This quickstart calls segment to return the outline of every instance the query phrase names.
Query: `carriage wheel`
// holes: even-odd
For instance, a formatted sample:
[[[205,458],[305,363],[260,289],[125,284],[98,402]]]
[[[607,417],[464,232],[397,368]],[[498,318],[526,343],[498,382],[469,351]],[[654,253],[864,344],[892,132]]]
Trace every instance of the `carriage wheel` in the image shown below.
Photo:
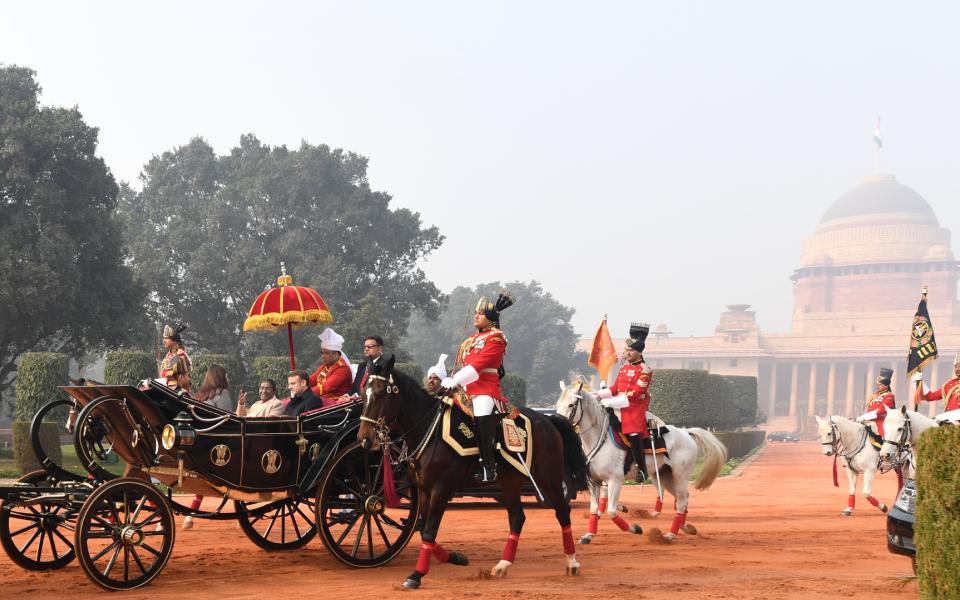
[[[53,461],[42,447],[40,440],[40,430],[45,419],[56,409],[63,407],[68,407],[72,408],[76,406],[75,402],[71,399],[57,399],[45,405],[38,410],[31,423],[30,432],[31,447],[38,461],[47,472],[60,480],[73,481],[82,481],[86,475],[71,473]],[[60,434],[69,433],[61,422]]]
[[[0,505],[0,543],[12,561],[24,569],[37,571],[59,569],[73,561],[75,554],[72,539],[77,517],[77,512],[72,502],[66,499],[47,500],[36,503],[19,502],[18,496],[11,496]],[[20,478],[17,483],[37,484],[46,482],[49,476],[45,470],[32,472]],[[25,496],[22,500],[32,500],[34,496]]]
[[[108,590],[121,590],[137,588],[148,583],[160,573],[172,553],[175,535],[173,513],[166,499],[156,488],[138,479],[120,477],[94,490],[81,509],[78,518],[75,540],[80,565],[87,576],[95,583]]]
[[[100,463],[106,463],[115,455],[111,438],[113,431],[109,420],[101,416],[106,410],[105,404],[123,404],[123,399],[110,397],[100,397],[87,404],[79,413],[74,428],[74,444],[79,461],[86,470],[100,481],[108,481],[117,477],[102,467]]]
[[[373,567],[385,564],[403,550],[417,527],[419,512],[419,495],[416,486],[412,485],[402,464],[392,468],[399,502],[398,508],[388,507],[383,492],[382,452],[368,452],[361,447],[359,442],[354,442],[340,451],[326,469],[317,490],[317,525],[324,544],[334,557],[348,565],[356,567]]]
[[[316,503],[312,498],[299,498],[261,503],[247,503],[235,500],[235,508],[240,527],[251,541],[261,548],[268,551],[287,550],[301,548],[314,538],[317,532],[315,521]]]

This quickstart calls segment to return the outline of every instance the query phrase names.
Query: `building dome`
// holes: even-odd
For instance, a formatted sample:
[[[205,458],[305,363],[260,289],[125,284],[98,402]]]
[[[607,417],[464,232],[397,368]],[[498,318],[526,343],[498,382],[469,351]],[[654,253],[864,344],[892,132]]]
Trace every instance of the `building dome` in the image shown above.
[[[937,221],[935,213],[925,199],[912,189],[897,182],[893,175],[876,175],[865,178],[856,186],[841,196],[830,206],[821,219],[821,224],[831,221],[856,217],[895,213],[904,216],[909,215],[921,221],[936,225]]]

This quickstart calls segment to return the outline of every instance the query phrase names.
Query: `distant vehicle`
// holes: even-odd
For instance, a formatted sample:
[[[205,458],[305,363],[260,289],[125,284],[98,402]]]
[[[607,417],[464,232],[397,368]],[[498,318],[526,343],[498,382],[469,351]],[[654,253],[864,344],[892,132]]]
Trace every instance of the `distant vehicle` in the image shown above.
[[[889,552],[910,557],[914,573],[916,574],[916,549],[913,537],[913,532],[915,517],[917,492],[915,480],[906,480],[894,504],[887,515],[887,547]]]
[[[767,434],[767,440],[771,441],[788,442],[799,442],[800,438],[793,434],[785,431],[778,431]]]

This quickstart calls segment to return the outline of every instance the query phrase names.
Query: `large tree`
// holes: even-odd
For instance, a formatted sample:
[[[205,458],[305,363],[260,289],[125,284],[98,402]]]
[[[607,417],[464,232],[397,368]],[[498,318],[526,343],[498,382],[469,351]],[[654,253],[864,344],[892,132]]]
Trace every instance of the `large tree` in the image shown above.
[[[252,135],[244,135],[228,155],[218,156],[207,142],[198,138],[148,161],[141,176],[143,190],[122,189],[120,207],[136,268],[149,287],[152,317],[159,321],[183,321],[190,326],[184,337],[206,351],[286,354],[286,335],[279,334],[242,335],[241,326],[255,297],[279,276],[279,262],[284,261],[296,284],[313,287],[326,299],[336,319],[334,326],[348,335],[346,350],[357,355],[361,347],[358,333],[368,328],[387,338],[400,336],[414,307],[435,315],[441,294],[416,265],[443,242],[437,228],[424,228],[419,215],[403,208],[392,208],[390,195],[372,190],[367,179],[367,159],[354,153],[304,143],[296,150],[265,145]],[[298,365],[315,363],[319,356],[316,329],[306,329],[297,335]]]
[[[411,318],[407,332],[402,341],[402,348],[424,367],[432,366],[442,352],[448,354],[447,369],[452,368],[460,342],[473,332],[473,313],[479,297],[495,298],[498,290],[506,289],[517,299],[516,304],[501,313],[501,324],[509,342],[505,363],[506,372],[518,374],[526,380],[528,405],[553,405],[559,392],[558,381],[567,378],[571,371],[584,370],[587,356],[574,350],[578,338],[570,322],[575,310],[561,304],[536,281],[503,283],[497,282],[481,284],[473,288],[457,287],[448,296],[440,314],[435,318],[416,312]]]
[[[41,90],[31,69],[14,66],[0,66],[0,308],[0,392],[12,384],[18,357],[27,351],[50,350],[76,355],[102,344],[119,344],[130,339],[129,332],[137,330],[136,314],[141,314],[144,291],[124,261],[119,224],[112,214],[116,205],[118,186],[102,159],[97,156],[98,129],[85,124],[79,109],[41,106],[39,100]]]

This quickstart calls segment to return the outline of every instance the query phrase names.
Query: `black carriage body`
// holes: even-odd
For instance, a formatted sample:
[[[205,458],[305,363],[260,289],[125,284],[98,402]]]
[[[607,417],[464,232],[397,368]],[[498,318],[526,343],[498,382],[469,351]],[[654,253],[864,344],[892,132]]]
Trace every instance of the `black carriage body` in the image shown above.
[[[241,417],[201,402],[151,380],[145,388],[129,386],[68,386],[60,388],[84,406],[104,398],[115,398],[99,415],[106,420],[114,450],[125,461],[149,471],[156,468],[179,469],[179,459],[183,459],[184,472],[189,476],[195,475],[217,489],[245,493],[312,490],[322,470],[322,464],[336,452],[345,432],[356,431],[360,409],[359,402],[337,405],[306,416],[251,418]],[[175,425],[175,418],[184,413],[190,417],[189,425],[197,433],[192,446],[167,450],[161,445],[161,434],[166,425]]]

